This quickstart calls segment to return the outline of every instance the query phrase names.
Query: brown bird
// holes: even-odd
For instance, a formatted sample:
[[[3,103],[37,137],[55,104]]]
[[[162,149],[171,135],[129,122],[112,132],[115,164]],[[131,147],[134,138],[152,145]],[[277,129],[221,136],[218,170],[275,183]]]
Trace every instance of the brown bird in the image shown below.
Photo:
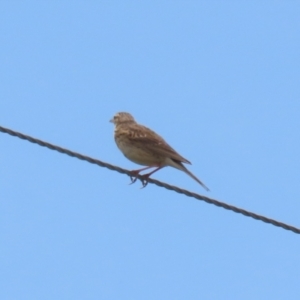
[[[149,176],[164,167],[170,166],[180,170],[186,173],[204,187],[208,191],[209,189],[181,163],[191,164],[188,160],[179,155],[172,147],[167,144],[163,138],[145,126],[138,124],[130,114],[125,112],[119,112],[110,120],[115,126],[114,136],[116,144],[121,151],[127,158],[135,163],[146,166],[145,168],[131,171],[134,179],[131,178],[133,184],[137,179],[137,175],[142,171],[152,168],[156,168],[152,172],[142,175],[143,179],[143,188],[147,185]]]

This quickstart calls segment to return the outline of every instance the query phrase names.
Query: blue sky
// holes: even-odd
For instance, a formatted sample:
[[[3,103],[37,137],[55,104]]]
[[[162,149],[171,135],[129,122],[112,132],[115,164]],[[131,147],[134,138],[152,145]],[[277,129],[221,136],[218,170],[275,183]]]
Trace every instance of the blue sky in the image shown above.
[[[284,222],[299,228],[300,196],[299,188],[300,174],[300,84],[300,4],[295,1],[162,1],[5,1],[0,4],[0,54],[1,60],[0,83],[0,125],[127,169],[139,168],[119,152],[113,138],[113,125],[107,121],[118,111],[129,111],[138,121],[162,135],[171,146],[194,164],[188,168],[211,189],[209,193],[184,173],[168,167],[155,174],[154,178]],[[5,300],[16,299],[299,299],[300,245],[299,235],[151,185],[141,191],[139,182],[130,186],[128,177],[0,133],[0,179],[0,298]]]

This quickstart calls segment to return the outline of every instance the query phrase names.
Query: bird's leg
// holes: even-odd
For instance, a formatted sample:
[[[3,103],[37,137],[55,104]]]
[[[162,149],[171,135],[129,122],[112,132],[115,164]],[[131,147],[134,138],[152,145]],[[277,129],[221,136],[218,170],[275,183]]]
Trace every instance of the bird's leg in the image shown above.
[[[143,188],[147,186],[149,177],[154,173],[159,170],[163,168],[163,166],[158,166],[156,169],[149,173],[141,175],[144,178],[140,181],[142,181],[142,186],[143,184],[142,188]]]
[[[131,181],[130,185],[131,184],[135,183],[137,179],[137,175],[142,171],[146,170],[150,168],[152,168],[155,166],[147,166],[147,167],[140,169],[136,170],[132,170],[131,172],[131,176],[130,177]]]

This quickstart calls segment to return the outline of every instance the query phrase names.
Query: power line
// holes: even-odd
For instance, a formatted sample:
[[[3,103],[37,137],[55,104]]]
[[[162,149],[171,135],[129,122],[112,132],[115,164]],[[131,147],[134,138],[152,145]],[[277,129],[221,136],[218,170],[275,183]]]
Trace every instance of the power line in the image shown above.
[[[160,181],[150,178],[149,177],[148,182],[167,189],[172,190],[178,193],[186,195],[186,196],[195,198],[195,199],[204,201],[207,203],[215,205],[234,212],[239,213],[245,216],[268,223],[281,228],[291,231],[295,233],[300,234],[300,229],[286,224],[251,212],[245,210],[216,200],[211,198],[200,195]],[[0,126],[0,131],[19,138],[39,145],[68,155],[88,162],[124,174],[126,174],[131,178],[131,171],[124,169],[78,153],[69,150],[49,143],[15,131]],[[143,180],[143,176],[137,175],[138,179]]]

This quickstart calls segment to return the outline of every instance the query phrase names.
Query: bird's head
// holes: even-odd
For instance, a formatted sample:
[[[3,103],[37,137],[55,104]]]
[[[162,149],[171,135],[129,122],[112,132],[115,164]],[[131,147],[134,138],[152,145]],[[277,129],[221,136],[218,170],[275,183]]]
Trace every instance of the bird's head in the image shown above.
[[[116,126],[123,123],[134,122],[135,122],[135,121],[131,114],[124,112],[118,112],[120,113],[116,113],[112,119],[109,121],[115,124]]]

